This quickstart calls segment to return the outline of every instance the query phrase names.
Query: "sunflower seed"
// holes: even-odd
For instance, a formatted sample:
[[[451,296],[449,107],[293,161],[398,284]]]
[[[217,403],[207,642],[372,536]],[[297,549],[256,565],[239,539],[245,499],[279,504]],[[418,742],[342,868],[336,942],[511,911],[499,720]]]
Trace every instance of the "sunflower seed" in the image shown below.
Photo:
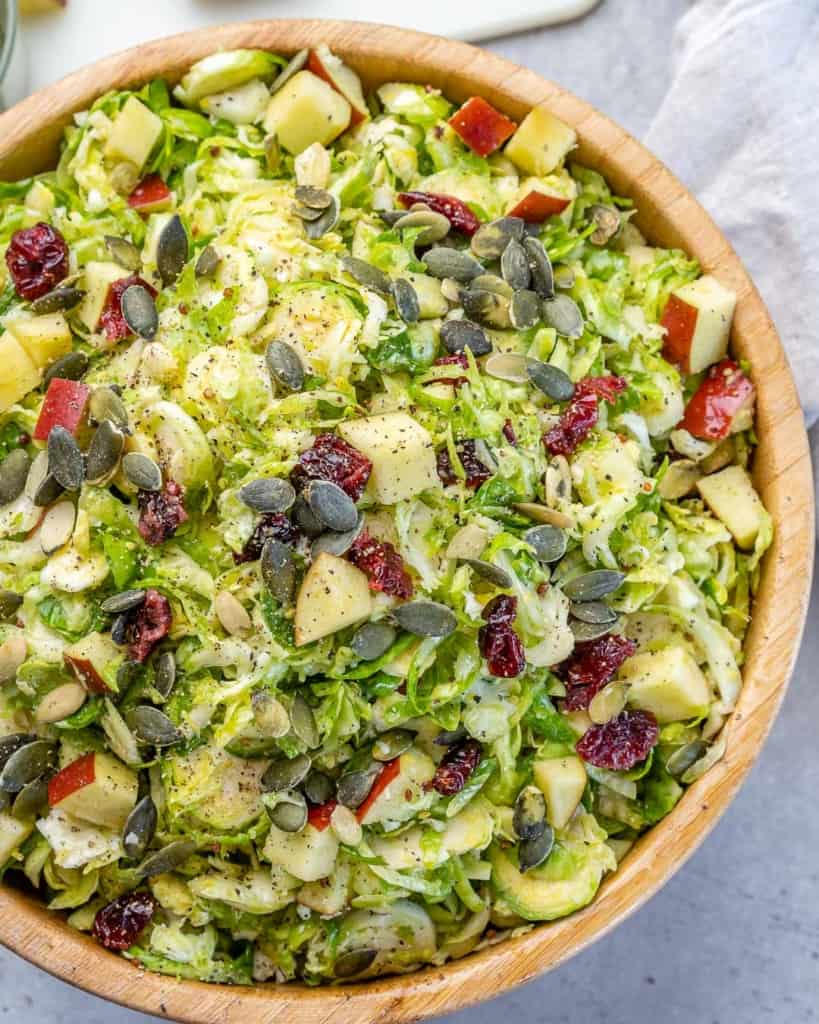
[[[563,529],[571,529],[576,523],[571,516],[542,504],[530,502],[512,504],[515,510],[533,521],[559,527]]]
[[[147,878],[171,872],[182,865],[196,851],[196,842],[184,839],[175,841],[147,856],[135,870],[140,878]]]
[[[540,836],[534,839],[523,839],[518,845],[518,858],[520,871],[524,872],[540,865],[548,858],[552,851],[554,844],[554,832],[550,825],[545,825],[544,830]]]
[[[337,782],[336,796],[339,803],[353,810],[357,809],[368,796],[375,780],[381,770],[381,765],[375,762],[365,769],[344,772]]]
[[[591,220],[595,225],[595,229],[589,239],[592,244],[600,246],[604,245],[618,233],[622,222],[620,213],[614,208],[600,204],[594,204],[587,210]]]
[[[312,240],[317,240],[330,231],[335,227],[339,217],[339,203],[333,195],[331,205],[323,212],[319,218],[311,222],[304,222],[306,236]]]
[[[176,664],[175,657],[172,651],[164,651],[157,657],[154,669],[154,688],[163,699],[167,699],[173,690],[176,680]]]
[[[127,712],[125,716],[127,724],[139,742],[160,747],[170,746],[182,739],[182,733],[161,710],[148,705],[140,705]]]
[[[290,60],[284,68],[274,80],[270,87],[271,95],[280,90],[285,83],[306,66],[309,55],[309,49],[305,48],[297,52]]]
[[[31,310],[36,316],[70,310],[77,306],[84,296],[84,292],[73,286],[61,286],[35,300],[31,304]]]
[[[566,552],[567,544],[567,539],[563,530],[553,525],[548,524],[531,528],[524,533],[523,538],[534,550],[538,561],[549,564],[560,560]]]
[[[312,480],[305,489],[304,495],[312,512],[328,529],[342,533],[354,529],[358,521],[358,513],[355,504],[342,488],[332,482],[324,480]]]
[[[141,285],[135,284],[128,287],[121,296],[121,306],[123,318],[134,334],[149,341],[155,337],[159,324],[155,302],[149,291]]]
[[[268,344],[265,354],[266,365],[273,380],[292,392],[300,392],[304,386],[305,372],[301,358],[293,347],[285,342],[274,340]]]
[[[62,426],[56,425],[50,430],[47,445],[49,473],[65,491],[79,491],[82,485],[85,471],[85,466],[81,450],[72,434]]]
[[[303,788],[305,795],[310,803],[317,806],[321,805],[332,799],[335,793],[335,784],[328,776],[318,771],[311,771],[304,781]]]
[[[295,188],[295,198],[305,207],[323,212],[331,206],[333,201],[332,194],[323,189],[307,185],[300,185]]]
[[[564,371],[557,367],[531,358],[527,364],[527,370],[530,381],[542,392],[548,397],[555,401],[564,402],[572,398],[575,389],[570,377]]]
[[[0,464],[0,505],[5,505],[15,501],[24,492],[31,465],[31,461],[27,453],[23,449],[19,448],[12,451]]]
[[[70,352],[60,357],[51,363],[46,370],[43,377],[43,389],[47,390],[52,379],[58,378],[67,380],[78,381],[84,376],[88,369],[89,363],[88,357],[83,352]]]
[[[296,499],[292,509],[291,516],[293,523],[309,538],[314,538],[320,535],[325,529],[324,525],[316,518],[303,496],[299,495]]]
[[[568,295],[561,293],[544,302],[542,309],[544,321],[559,333],[571,339],[576,339],[582,336],[585,322],[578,306]]]
[[[104,239],[107,250],[116,263],[133,272],[137,271],[141,265],[141,255],[139,249],[131,242],[121,237],[106,235]]]
[[[334,964],[333,970],[335,978],[351,978],[360,974],[372,966],[378,955],[378,950],[370,948],[359,949],[346,951],[337,957]]]
[[[302,831],[307,824],[308,810],[305,798],[297,790],[281,793],[275,805],[267,811],[271,821],[276,827],[285,832],[294,833]]]
[[[392,614],[402,629],[415,635],[426,637],[444,638],[454,632],[457,627],[457,619],[453,611],[445,605],[431,601],[420,600],[409,602],[394,609]]]
[[[144,856],[155,835],[158,819],[157,808],[151,796],[146,794],[135,806],[126,819],[122,832],[122,840],[125,853],[129,859],[136,860]]]
[[[367,622],[360,627],[352,637],[350,646],[357,656],[364,661],[372,661],[377,659],[387,652],[396,640],[397,633],[394,627],[385,622]]]
[[[617,622],[610,624],[601,623],[595,624],[587,623],[574,618],[568,622],[576,642],[581,643],[590,642],[608,634],[616,628]]]
[[[465,313],[468,318],[499,329],[504,329],[510,326],[509,314],[510,300],[495,292],[471,287],[463,291],[461,298],[462,305]]]
[[[385,295],[390,294],[391,284],[389,277],[378,268],[363,260],[350,256],[346,256],[341,259],[342,268],[360,284],[365,287]]]
[[[442,240],[448,235],[451,225],[448,219],[443,215],[429,209],[413,209],[397,220],[394,225],[397,230],[412,229],[420,229],[414,244],[422,246],[431,245]]]
[[[424,254],[423,261],[426,266],[428,274],[436,278],[450,278],[461,283],[466,283],[484,272],[484,267],[468,253],[448,247],[437,247],[431,249]]]
[[[49,555],[65,545],[71,538],[73,534],[76,520],[76,510],[73,501],[63,500],[50,507],[43,520],[40,531],[40,544],[44,554]]]
[[[104,482],[114,471],[118,465],[124,446],[124,435],[109,420],[105,420],[99,425],[94,434],[85,457],[85,478],[89,483],[96,484]]]
[[[511,239],[502,254],[500,261],[501,273],[505,281],[515,290],[525,289],[529,287],[531,275],[527,253],[522,244],[515,239]]]
[[[509,573],[497,566],[491,563],[477,559],[466,558],[461,560],[465,564],[469,566],[477,575],[496,586],[504,588],[510,588],[513,584],[513,580]]]
[[[374,742],[372,749],[372,755],[374,759],[380,762],[390,761],[407,751],[414,744],[415,734],[405,729],[394,729],[379,735]]]
[[[156,492],[162,490],[162,471],[158,464],[149,457],[139,452],[129,452],[122,458],[122,470],[124,475],[131,484],[142,491]]]
[[[263,546],[260,559],[260,570],[263,581],[273,597],[283,604],[288,604],[291,600],[294,592],[296,579],[296,566],[293,549],[289,546],[275,539],[269,539]]]
[[[364,517],[359,512],[356,524],[351,530],[342,532],[332,531],[325,532],[315,539],[311,547],[311,557],[314,561],[322,551],[340,557],[347,553],[364,528]]]
[[[586,602],[573,602],[570,609],[572,616],[582,622],[592,625],[613,625],[618,619],[617,612],[601,601],[594,600]]]
[[[307,776],[311,768],[311,760],[306,754],[300,754],[291,759],[282,757],[273,761],[266,770],[261,779],[261,787],[263,792],[272,792],[287,791],[293,789],[301,784]]]
[[[398,278],[392,282],[392,294],[398,314],[405,323],[416,323],[420,317],[420,306],[417,294],[410,282],[403,278]]]
[[[174,214],[161,230],[157,243],[156,258],[157,268],[163,287],[168,287],[176,281],[188,260],[189,248],[188,235],[178,214]]]
[[[617,590],[625,580],[625,574],[611,570],[593,570],[574,578],[563,584],[563,592],[571,601],[586,602],[599,599]]]
[[[440,339],[447,351],[454,354],[470,349],[477,358],[492,351],[492,342],[482,327],[468,320],[453,320],[444,321],[440,329]]]
[[[528,381],[527,358],[517,353],[505,352],[493,352],[482,366],[491,377],[513,383],[524,383]]]
[[[473,253],[478,257],[485,260],[493,260],[501,258],[510,240],[521,241],[524,235],[524,223],[522,219],[515,217],[503,217],[482,225],[472,237],[470,244]]]
[[[284,513],[294,504],[296,495],[294,488],[288,481],[274,477],[268,478],[260,478],[245,485],[239,490],[238,495],[240,499],[248,508],[261,513]]]
[[[509,317],[511,325],[517,330],[527,330],[535,326],[540,318],[540,300],[535,292],[527,289],[523,289],[515,293],[511,301],[509,309]]]
[[[527,235],[522,244],[527,256],[531,277],[532,287],[541,298],[550,299],[554,296],[554,279],[552,267],[548,254],[540,241],[536,238]]]
[[[276,739],[285,735],[290,731],[291,725],[290,717],[284,705],[270,693],[263,691],[258,691],[251,697],[251,704],[255,726],[264,736]]]
[[[312,749],[318,746],[320,742],[320,736],[314,714],[310,706],[301,694],[295,694],[290,710],[290,716],[292,729],[297,738],[304,743],[308,748]]]
[[[122,432],[130,435],[130,430],[127,410],[119,395],[110,387],[99,387],[92,392],[89,401],[89,419],[94,424],[99,424],[108,420]]]
[[[0,775],[0,790],[10,793],[17,793],[26,785],[55,767],[57,760],[57,744],[46,740],[35,740],[15,750],[6,761]]]
[[[528,785],[520,792],[515,803],[513,818],[513,828],[519,839],[532,841],[540,838],[546,827],[546,802],[542,792],[536,786]]]
[[[708,749],[707,743],[698,739],[685,744],[674,751],[668,758],[666,762],[666,769],[674,778],[681,778],[689,768],[704,756]]]
[[[628,688],[625,684],[618,682],[611,682],[595,694],[588,706],[588,714],[593,723],[599,725],[604,724],[621,713],[626,705]]]
[[[0,590],[0,621],[8,621],[13,618],[23,602],[23,596],[9,590]]]
[[[144,603],[146,596],[146,591],[142,589],[133,589],[113,595],[102,602],[99,609],[105,614],[110,614],[115,615],[130,611],[140,606]]]

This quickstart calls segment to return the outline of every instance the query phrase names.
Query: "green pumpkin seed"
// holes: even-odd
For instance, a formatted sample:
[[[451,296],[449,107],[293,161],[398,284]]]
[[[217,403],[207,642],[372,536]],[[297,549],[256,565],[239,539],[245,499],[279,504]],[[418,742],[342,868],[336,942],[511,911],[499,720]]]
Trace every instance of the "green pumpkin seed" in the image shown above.
[[[275,135],[271,133],[265,137],[263,145],[265,156],[265,161],[267,169],[273,173],[277,173],[281,165],[281,148]]]
[[[240,500],[248,507],[260,513],[284,513],[294,504],[296,495],[293,486],[286,480],[274,477],[257,479],[243,486],[238,493]]]
[[[59,499],[64,492],[63,488],[52,473],[48,473],[39,485],[33,496],[33,504],[37,507],[44,508],[49,506]]]
[[[144,856],[155,836],[158,820],[158,815],[156,806],[151,796],[146,794],[135,806],[127,818],[122,833],[122,840],[125,853],[129,859],[136,860]]]
[[[163,651],[156,660],[154,672],[154,687],[163,699],[167,700],[174,688],[177,673],[175,657],[172,651]]]
[[[554,830],[547,824],[540,836],[534,839],[523,839],[518,845],[518,857],[520,872],[525,872],[542,864],[550,855],[554,846]]]
[[[579,621],[593,625],[611,625],[617,621],[618,617],[617,613],[604,602],[595,600],[584,603],[580,602],[572,603],[571,608],[571,614]]]
[[[155,492],[161,490],[163,481],[161,468],[154,460],[140,452],[129,452],[122,458],[122,470],[124,475],[132,485],[142,491]]]
[[[405,729],[393,729],[378,736],[373,744],[372,755],[375,760],[381,762],[391,761],[400,756],[414,744],[415,734]]]
[[[406,323],[416,323],[420,317],[420,303],[416,292],[410,282],[403,278],[398,278],[392,282],[392,293],[398,315]]]
[[[546,802],[542,792],[536,786],[528,785],[520,792],[515,803],[513,818],[513,828],[519,839],[532,841],[540,838],[546,827]]]
[[[178,214],[174,214],[161,230],[157,243],[156,260],[157,268],[163,287],[168,287],[175,283],[182,271],[188,259],[189,251],[189,243],[187,233]]]
[[[611,624],[602,623],[594,624],[584,622],[574,618],[569,623],[576,642],[582,643],[592,641],[608,634],[614,629],[617,623]]]
[[[205,279],[213,277],[222,262],[222,258],[217,249],[212,245],[207,245],[201,252],[198,257],[195,266],[195,276],[199,279]]]
[[[612,682],[596,693],[589,703],[588,710],[589,717],[594,724],[604,724],[617,716],[626,707],[628,688],[624,683]]]
[[[159,747],[167,747],[179,742],[183,737],[181,732],[161,710],[148,705],[141,705],[127,711],[125,717],[128,726],[134,734],[138,742]]]
[[[516,291],[509,306],[509,317],[512,327],[519,331],[527,330],[535,326],[540,319],[541,310],[539,298],[535,292],[527,289]]]
[[[681,778],[685,773],[690,768],[708,752],[708,743],[698,739],[690,742],[676,749],[668,758],[666,762],[666,770],[675,778]]]
[[[36,315],[44,315],[67,311],[76,307],[86,294],[75,286],[61,286],[35,300],[31,304],[31,311]]]
[[[462,741],[467,738],[468,734],[464,726],[459,726],[453,730],[443,730],[436,735],[433,741],[436,746],[451,746]]]
[[[575,524],[574,519],[569,515],[547,506],[532,502],[514,503],[512,507],[519,513],[536,522],[556,526],[562,529],[571,529]]]
[[[3,768],[10,758],[16,751],[29,744],[35,741],[37,737],[31,734],[23,733],[14,733],[0,738],[0,771]]]
[[[476,357],[485,355],[492,351],[492,342],[481,326],[468,320],[462,320],[453,319],[444,322],[440,329],[440,339],[447,351],[453,355],[465,351],[468,347]]]
[[[50,430],[47,445],[49,473],[64,490],[73,492],[80,491],[85,473],[85,465],[82,453],[73,435],[62,426],[56,425]]]
[[[524,236],[525,223],[521,218],[513,217],[503,217],[482,225],[472,237],[470,244],[473,253],[482,260],[495,260],[501,258],[510,240],[521,242]]]
[[[23,596],[9,590],[0,590],[0,621],[8,621],[12,619],[23,603]]]
[[[572,398],[575,388],[569,376],[564,371],[557,367],[531,358],[527,364],[527,370],[530,381],[543,393],[553,401],[564,402]]]
[[[523,538],[535,551],[535,557],[541,562],[548,564],[559,561],[565,554],[567,547],[567,537],[563,530],[555,526],[547,524],[531,528],[524,533]]]
[[[20,791],[14,800],[11,813],[14,818],[23,821],[29,821],[38,817],[48,809],[48,779],[40,778],[27,783]]]
[[[124,434],[130,434],[130,430],[127,410],[119,395],[111,387],[99,387],[92,392],[89,401],[89,418],[92,424],[100,424],[105,421],[109,421]]]
[[[288,792],[279,794],[278,800],[273,807],[268,809],[268,815],[272,823],[281,830],[290,833],[296,833],[302,831],[307,824],[308,810],[305,798],[299,793],[295,791]]]
[[[303,496],[299,495],[296,499],[292,509],[291,516],[293,523],[309,538],[315,538],[325,531],[325,525],[314,515]]]
[[[266,759],[278,753],[279,747],[277,740],[272,737],[238,736],[228,742],[225,747],[229,754],[246,759]]]
[[[599,599],[617,590],[625,580],[625,574],[612,570],[593,570],[570,580],[563,584],[564,594],[572,601],[585,602]]]
[[[102,602],[99,609],[104,613],[114,615],[129,611],[138,607],[144,603],[147,592],[143,589],[133,589],[113,595]]]
[[[542,243],[535,237],[528,236],[523,239],[522,244],[527,256],[532,286],[536,293],[543,299],[551,299],[554,294],[554,276],[550,259]]]
[[[509,573],[494,564],[478,559],[465,558],[460,560],[468,566],[479,576],[496,586],[503,588],[510,588],[513,584],[513,580]]]
[[[364,769],[346,772],[338,779],[336,795],[338,802],[353,810],[357,809],[369,795],[376,777],[380,774],[381,765],[376,762]]]
[[[293,347],[285,342],[274,340],[269,343],[265,352],[266,365],[273,380],[292,392],[299,392],[303,389],[305,378],[305,370],[301,358]]]
[[[303,787],[304,793],[308,801],[315,806],[320,806],[333,798],[335,791],[335,785],[331,779],[326,775],[317,771],[312,771],[305,780]]]
[[[292,790],[301,784],[307,776],[311,768],[311,760],[306,754],[300,754],[291,759],[283,757],[273,761],[266,770],[261,779],[261,787],[263,792],[276,792]]]
[[[419,600],[401,605],[393,611],[393,615],[401,628],[414,635],[425,637],[444,638],[454,632],[457,627],[457,618],[452,610],[444,605],[433,601]]]
[[[484,273],[473,279],[469,288],[492,292],[506,299],[511,300],[514,294],[514,290],[503,278],[491,273]]]
[[[516,353],[504,352],[492,352],[483,365],[484,370],[492,377],[512,383],[525,383],[529,380],[527,368],[528,361],[526,357]]]
[[[378,951],[371,948],[363,948],[344,952],[338,956],[333,969],[335,978],[351,978],[359,975],[372,966],[378,956]]]
[[[530,283],[531,275],[527,253],[522,244],[515,239],[511,239],[502,254],[500,262],[502,278],[515,290],[527,289]]]
[[[75,381],[80,381],[87,371],[89,366],[89,358],[83,352],[70,352],[58,358],[49,365],[44,374],[42,383],[43,389],[47,390],[51,380],[56,378]]]
[[[351,648],[362,661],[372,661],[377,659],[387,652],[394,643],[397,637],[397,631],[388,622],[366,622],[356,631],[351,640]]]
[[[270,87],[271,95],[277,92],[296,74],[306,66],[309,56],[309,49],[305,48],[297,52],[274,80]]]
[[[144,879],[171,872],[180,867],[196,850],[196,842],[182,839],[172,842],[161,849],[147,856],[135,870],[139,877]]]
[[[467,318],[500,329],[504,329],[510,326],[509,314],[510,300],[493,291],[471,287],[461,293],[462,305]]]
[[[19,448],[14,450],[0,462],[0,505],[5,505],[15,501],[24,492],[31,465],[31,461],[27,453],[23,449]]]
[[[0,777],[0,790],[11,793],[17,793],[26,785],[55,767],[57,760],[57,744],[47,740],[34,740],[14,750],[5,761]]]
[[[577,339],[582,336],[584,329],[584,320],[579,308],[575,302],[567,295],[561,293],[543,303],[543,320],[560,334],[572,339]]]
[[[105,481],[115,470],[119,463],[124,447],[124,434],[109,420],[105,420],[97,428],[92,438],[85,460],[85,476],[88,483],[99,484]]]
[[[359,512],[356,524],[351,530],[342,532],[328,531],[316,538],[311,547],[311,557],[314,561],[322,551],[340,557],[347,553],[363,530],[364,524],[364,517]]]
[[[141,267],[141,257],[140,250],[131,242],[121,237],[106,235],[104,239],[106,247],[113,260],[130,271],[135,272]]]
[[[305,744],[310,750],[319,746],[320,736],[314,714],[310,706],[301,694],[296,694],[290,709],[290,717],[292,729],[297,738]]]
[[[128,287],[121,296],[121,308],[124,319],[133,333],[142,338],[151,341],[156,335],[159,324],[156,306],[153,298],[149,291],[141,285],[135,284]]]
[[[304,226],[307,237],[312,240],[317,240],[330,231],[336,226],[339,216],[340,209],[339,204],[333,195],[331,205],[323,212],[319,218],[311,222],[305,222]]]
[[[444,239],[449,233],[451,225],[448,219],[443,215],[429,209],[413,209],[406,213],[395,222],[394,226],[397,230],[412,229],[420,229],[415,241],[415,245],[424,246],[431,245]]]
[[[294,204],[291,208],[293,213],[304,222],[307,223],[316,221],[324,215],[326,211],[325,209],[313,208],[300,204]]]
[[[358,521],[358,511],[355,504],[342,488],[332,482],[324,480],[312,480],[305,489],[304,496],[313,514],[327,528],[339,533],[345,533],[355,528]]]
[[[269,539],[263,546],[260,559],[260,570],[263,581],[274,598],[283,604],[287,604],[291,601],[295,587],[296,577],[296,566],[293,549],[289,546],[275,539]]]
[[[333,201],[332,194],[323,189],[307,185],[300,185],[295,188],[295,198],[305,207],[323,212],[331,206]]]
[[[40,531],[40,544],[44,554],[49,555],[65,545],[71,538],[73,534],[76,520],[76,511],[73,501],[64,500],[56,503],[48,510],[43,520]]]
[[[622,221],[621,215],[615,208],[599,204],[593,204],[587,211],[591,220],[595,225],[595,229],[588,240],[595,245],[602,246],[606,244],[617,234],[620,229]]]
[[[363,260],[350,256],[346,256],[341,258],[341,263],[345,271],[363,286],[387,296],[391,289],[391,282],[388,276],[378,268]]]
[[[423,255],[423,261],[430,276],[440,279],[450,278],[461,283],[466,283],[484,272],[484,267],[468,253],[447,247],[440,246],[431,249]]]
[[[276,697],[265,691],[258,691],[251,697],[251,706],[253,711],[254,723],[262,734],[275,739],[280,738],[288,733],[291,727],[290,717],[284,705]]]

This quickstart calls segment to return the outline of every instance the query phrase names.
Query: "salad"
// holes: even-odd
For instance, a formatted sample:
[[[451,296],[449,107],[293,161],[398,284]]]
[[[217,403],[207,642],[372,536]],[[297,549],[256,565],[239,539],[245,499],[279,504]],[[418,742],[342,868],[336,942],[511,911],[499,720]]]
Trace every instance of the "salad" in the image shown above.
[[[541,105],[516,124],[478,96],[458,107],[431,86],[388,82],[366,99],[356,74],[322,45],[289,61],[264,51],[221,52],[196,63],[173,90],[164,80],[103,96],[67,128],[57,169],[0,188],[0,725],[0,860],[7,883],[32,887],[73,926],[151,971],[214,982],[336,982],[437,965],[586,906],[641,833],[662,819],[725,751],[722,729],[740,694],[743,640],[771,521],[751,483],[754,389],[746,366],[727,355],[735,295],[683,252],[651,246],[631,221],[635,209],[594,171],[572,162],[576,133]]]

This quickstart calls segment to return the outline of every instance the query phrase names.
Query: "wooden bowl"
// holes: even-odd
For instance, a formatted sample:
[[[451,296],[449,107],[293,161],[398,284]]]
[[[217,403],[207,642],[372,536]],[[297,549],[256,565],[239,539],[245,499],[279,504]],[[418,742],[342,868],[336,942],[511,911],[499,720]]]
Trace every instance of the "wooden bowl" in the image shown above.
[[[451,1011],[496,995],[560,963],[608,931],[648,899],[695,850],[725,810],[757,756],[782,699],[796,655],[809,599],[813,549],[813,495],[808,444],[797,394],[780,341],[762,301],[735,253],[707,214],[672,174],[622,129],[576,97],[530,71],[468,45],[405,30],[354,23],[286,20],[239,24],[198,31],[143,45],[95,64],[30,97],[0,117],[0,180],[21,177],[54,166],[61,131],[72,116],[106,90],[131,86],[160,75],[176,81],[193,62],[218,49],[256,47],[287,54],[323,41],[354,68],[369,87],[394,79],[431,83],[459,102],[476,93],[517,119],[541,101],[578,131],[578,159],[604,173],[617,193],[632,196],[639,211],[636,223],[653,243],[683,248],[739,295],[733,330],[733,351],[750,363],[758,392],[758,447],[754,469],[756,482],[777,526],[773,546],[766,558],[748,639],[743,692],[728,728],[726,757],[689,790],[671,814],[642,838],[586,910],[448,965],[375,982],[317,989],[296,985],[241,988],[180,981],[148,973],[108,952],[18,891],[0,889],[0,940],[10,949],[62,979],[130,1007],[184,1021],[253,1024],[257,1022],[364,1024],[374,1021],[409,1021]]]

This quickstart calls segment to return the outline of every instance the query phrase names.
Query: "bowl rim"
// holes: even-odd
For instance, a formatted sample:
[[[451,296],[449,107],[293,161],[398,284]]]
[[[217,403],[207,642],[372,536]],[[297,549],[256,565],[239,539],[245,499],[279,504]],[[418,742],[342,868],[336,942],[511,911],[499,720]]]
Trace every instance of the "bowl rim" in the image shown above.
[[[813,485],[808,441],[794,383],[774,325],[739,259],[706,212],[667,168],[624,130],[567,90],[505,59],[470,45],[405,29],[359,22],[286,19],[225,24],[145,43],[95,63],[38,92],[0,116],[0,181],[52,166],[57,141],[70,117],[107,89],[124,87],[163,74],[174,80],[194,61],[216,50],[255,47],[288,54],[323,41],[359,72],[368,84],[397,78],[431,83],[461,102],[476,91],[515,118],[542,101],[579,133],[578,159],[603,172],[619,192],[632,196],[639,211],[637,221],[654,243],[683,247],[739,294],[732,336],[734,353],[749,360],[758,386],[759,445],[753,474],[776,525],[774,543],[765,560],[747,643],[743,692],[728,725],[727,756],[689,789],[671,814],[644,835],[586,909],[440,967],[357,985],[311,988],[303,985],[236,987],[181,980],[152,974],[106,951],[28,896],[7,886],[0,887],[0,943],[68,983],[131,1008],[188,1022],[271,1022],[286,1018],[289,1024],[369,1024],[372,1020],[409,1021],[453,1011],[497,995],[553,967],[601,937],[650,898],[695,851],[727,807],[751,767],[777,714],[797,655],[809,601],[814,547]]]

